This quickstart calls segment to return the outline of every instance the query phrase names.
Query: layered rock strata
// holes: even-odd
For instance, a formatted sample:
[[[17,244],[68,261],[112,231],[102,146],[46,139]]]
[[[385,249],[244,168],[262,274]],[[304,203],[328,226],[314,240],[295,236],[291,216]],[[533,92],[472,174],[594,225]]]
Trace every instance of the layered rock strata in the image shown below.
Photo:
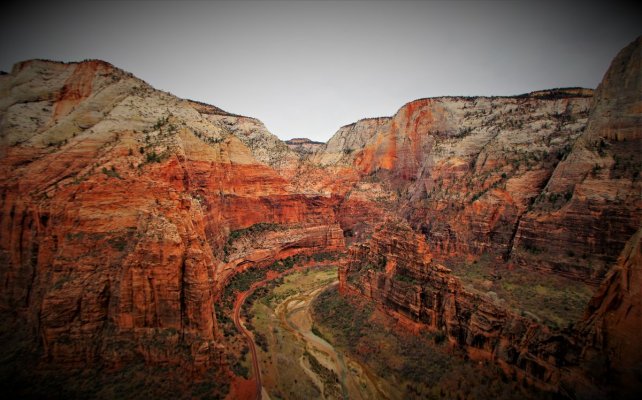
[[[451,271],[433,260],[423,236],[414,233],[405,222],[389,220],[376,231],[368,242],[354,245],[350,248],[348,262],[339,269],[340,291],[345,294],[366,297],[399,320],[401,324],[410,326],[414,329],[443,333],[451,345],[464,349],[472,359],[495,361],[508,374],[545,389],[575,398],[592,398],[604,396],[628,397],[639,391],[642,381],[637,373],[641,358],[641,347],[636,339],[641,325],[640,270],[640,230],[633,236],[599,291],[594,297],[584,319],[564,329],[551,328],[541,323],[532,314],[511,310],[497,297],[467,289]]]
[[[513,97],[437,98],[416,100],[405,105],[392,118],[366,119],[341,129],[312,160],[330,170],[351,167],[359,173],[359,182],[377,182],[396,198],[392,208],[425,235],[435,257],[446,260],[456,255],[479,256],[487,252],[514,264],[547,271],[597,286],[641,222],[642,162],[641,154],[642,96],[640,59],[641,39],[637,38],[617,55],[596,92],[587,89],[571,88],[540,91]],[[375,203],[386,204],[385,200],[370,199]]]
[[[391,118],[367,119],[340,129],[324,148],[312,157],[311,161],[332,173],[349,167],[358,173],[358,182],[379,184],[388,192],[393,205],[388,207],[386,196],[370,199],[379,208],[395,209],[394,214],[405,216],[415,229],[424,233],[436,258],[446,259],[456,254],[480,255],[488,252],[507,259],[512,257],[516,232],[522,217],[529,212],[535,202],[540,201],[551,209],[561,208],[573,194],[563,192],[553,197],[542,194],[557,165],[566,157],[585,128],[592,99],[592,91],[585,89],[561,89],[512,97],[448,97],[416,100],[405,105]],[[576,271],[585,269],[585,261],[575,260]],[[567,257],[558,253],[548,253],[549,258]],[[582,272],[577,272],[578,278],[583,279]]]
[[[564,366],[579,359],[580,349],[575,338],[563,332],[554,332],[542,324],[509,310],[491,298],[465,289],[457,277],[448,269],[434,262],[423,237],[413,232],[406,223],[399,221],[389,221],[377,229],[369,242],[351,247],[347,264],[339,270],[340,290],[344,293],[367,297],[391,314],[397,316],[401,322],[408,321],[419,324],[419,329],[443,332],[451,344],[465,349],[473,359],[495,361],[509,373],[550,390],[556,389],[562,378]]]
[[[521,264],[547,268],[558,274],[579,275],[598,284],[610,266],[616,261],[626,242],[642,225],[642,119],[642,38],[638,38],[616,56],[596,91],[585,132],[575,142],[568,156],[559,163],[531,211],[521,219],[514,241],[514,259]],[[563,205],[550,208],[544,200],[553,196],[560,197],[564,192],[568,198]]]
[[[150,362],[183,362],[191,368],[205,368],[220,358],[214,300],[218,294],[216,286],[226,268],[224,249],[230,233],[262,222],[285,226],[282,249],[261,257],[277,256],[285,251],[322,251],[343,245],[335,210],[337,199],[292,191],[285,174],[298,163],[298,156],[265,130],[260,122],[152,89],[144,82],[102,61],[65,64],[36,60],[18,64],[10,74],[0,77],[0,155],[0,283],[0,306],[9,323],[29,326],[36,350],[49,362],[78,366],[101,362],[116,364],[139,356]],[[258,256],[239,253],[237,263]]]
[[[370,297],[398,315],[432,329],[444,330],[453,344],[466,347],[472,356],[494,360],[519,376],[549,388],[576,387],[588,368],[608,356],[607,365],[629,383],[634,382],[641,352],[632,343],[640,301],[634,285],[639,262],[639,236],[634,235],[642,222],[642,138],[641,37],[618,54],[597,90],[574,88],[546,90],[513,97],[446,97],[416,100],[403,106],[393,117],[365,119],[343,127],[324,146],[303,141],[282,143],[257,120],[162,92],[103,61],[62,64],[37,59],[17,64],[10,73],[0,75],[0,309],[7,325],[18,327],[42,362],[54,365],[84,366],[102,362],[114,366],[139,357],[150,363],[179,363],[188,371],[202,371],[221,359],[222,349],[214,311],[216,297],[229,277],[250,265],[262,265],[290,255],[342,249],[345,243],[354,243],[350,265],[341,271],[342,290]],[[498,268],[536,269],[596,285],[608,276],[578,331],[555,332],[463,288],[455,277],[435,262],[461,258],[492,254]],[[389,223],[384,233],[377,228],[385,218],[409,223]],[[585,343],[576,332],[589,335]]]
[[[305,138],[295,138],[284,141],[285,143],[290,149],[299,154],[299,156],[303,158],[308,157],[312,154],[316,152],[319,148],[323,147],[324,143],[315,141]]]

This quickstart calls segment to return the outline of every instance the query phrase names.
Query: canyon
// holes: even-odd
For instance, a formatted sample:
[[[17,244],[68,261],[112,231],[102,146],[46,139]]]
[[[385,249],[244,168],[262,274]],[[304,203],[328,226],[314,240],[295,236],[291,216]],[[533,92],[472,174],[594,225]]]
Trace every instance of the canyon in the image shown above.
[[[565,87],[506,97],[440,97],[410,101],[390,117],[363,119],[339,129],[324,145],[304,139],[279,140],[258,120],[163,92],[106,62],[95,60],[72,63],[37,60],[21,62],[0,78],[0,292],[2,376],[4,392],[35,396],[55,392],[60,397],[109,397],[155,386],[154,397],[256,397],[235,369],[243,343],[239,333],[227,330],[233,286],[243,277],[332,254],[343,296],[365,299],[398,321],[399,329],[443,334],[447,343],[471,359],[498,365],[510,379],[568,398],[625,397],[641,390],[642,349],[635,336],[642,325],[640,286],[640,228],[642,220],[642,38],[638,38],[616,55],[597,90]],[[519,291],[535,285],[544,297],[558,296],[568,309],[541,314]],[[96,371],[97,386],[125,382],[111,391],[86,384],[79,371]],[[163,380],[150,385],[151,374]],[[146,366],[131,372],[129,365]]]

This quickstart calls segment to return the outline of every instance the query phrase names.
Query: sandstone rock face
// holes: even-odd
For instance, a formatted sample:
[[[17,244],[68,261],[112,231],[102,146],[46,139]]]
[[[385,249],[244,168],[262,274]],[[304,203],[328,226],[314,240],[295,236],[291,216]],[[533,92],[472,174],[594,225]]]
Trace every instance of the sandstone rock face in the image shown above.
[[[515,258],[519,263],[553,269],[557,273],[566,273],[599,283],[609,266],[615,262],[625,243],[642,223],[642,121],[642,38],[638,38],[617,55],[596,91],[585,133],[577,140],[567,158],[559,163],[539,198],[543,199],[567,193],[568,202],[560,207],[551,207],[538,200],[534,205],[533,210],[522,219],[517,230],[514,244]]]
[[[303,226],[299,224],[289,226],[285,225],[275,225],[269,228],[264,232],[251,232],[236,239],[230,238],[225,248],[225,258],[228,262],[219,266],[216,272],[216,286],[222,291],[230,278],[239,272],[252,266],[265,266],[279,260],[299,254],[307,255],[331,251],[345,251],[343,232],[338,224],[323,224]]]
[[[586,126],[592,91],[584,89],[561,89],[505,98],[441,98],[417,100],[404,106],[391,118],[364,120],[343,128],[329,141],[324,151],[316,154],[311,161],[330,170],[351,164],[362,182],[377,182],[396,198],[394,209],[425,234],[435,257],[445,259],[454,254],[478,255],[488,252],[507,258],[511,256],[515,233],[521,218],[541,194],[557,165],[567,154]],[[549,206],[560,207],[566,202],[567,193],[562,193]]]
[[[292,191],[284,172],[295,167],[299,157],[266,130],[259,121],[226,113],[219,109],[168,95],[102,61],[65,64],[45,61],[19,63],[10,74],[0,77],[0,194],[0,248],[0,308],[15,324],[28,324],[45,359],[61,365],[87,365],[98,361],[114,364],[140,356],[149,362],[184,362],[187,370],[206,368],[219,358],[218,335],[214,310],[218,283],[226,266],[224,248],[230,232],[263,222],[284,225],[282,249],[276,247],[262,257],[277,257],[280,253],[332,249],[343,246],[343,236],[338,227],[335,209],[337,199]],[[235,254],[237,264],[256,261],[256,252]]]
[[[351,164],[362,182],[375,180],[398,197],[395,206],[414,228],[424,234],[435,257],[445,260],[455,255],[477,256],[488,253],[526,267],[544,270],[595,285],[599,283],[641,221],[642,166],[640,134],[642,97],[639,38],[616,57],[593,98],[591,90],[575,88],[540,91],[521,96],[496,98],[444,98],[422,99],[406,104],[391,118],[363,120],[341,129],[313,159],[319,165],[331,168]]]
[[[444,332],[451,344],[465,348],[473,359],[495,361],[506,371],[530,382],[548,389],[556,389],[562,377],[569,373],[563,369],[578,363],[580,349],[575,338],[563,332],[555,332],[531,319],[511,312],[489,297],[464,289],[459,280],[450,270],[434,262],[423,237],[413,232],[406,223],[390,220],[376,230],[369,242],[351,247],[347,264],[339,270],[340,290],[345,293],[365,296],[402,320],[408,319],[420,325],[421,329]]]
[[[583,355],[589,365],[597,366],[609,372],[608,377],[602,375],[601,380],[610,379],[615,382],[608,382],[616,387],[628,389],[632,392],[640,392],[642,385],[638,372],[642,358],[642,346],[639,339],[640,329],[642,325],[642,232],[640,228],[627,243],[615,266],[611,269],[588,308],[587,317],[582,327],[582,335],[587,338],[587,345]]]
[[[349,264],[339,272],[342,291],[370,298],[401,319],[408,319],[424,328],[443,330],[453,344],[466,348],[471,356],[492,359],[504,368],[539,385],[583,397],[639,394],[640,347],[634,337],[641,325],[638,313],[642,299],[635,284],[639,267],[639,230],[642,216],[641,197],[642,145],[640,138],[642,93],[640,59],[642,39],[638,38],[616,57],[592,100],[590,90],[564,89],[537,92],[515,98],[437,99],[419,100],[403,107],[381,130],[364,135],[363,146],[351,157],[332,161],[338,164],[352,162],[362,181],[376,179],[385,190],[397,192],[396,207],[381,207],[385,215],[399,214],[427,239],[426,243],[400,222],[375,229],[371,241],[351,247]],[[596,285],[600,283],[609,268],[613,267],[590,305],[586,320],[562,331],[543,327],[529,314],[517,315],[496,302],[495,298],[464,290],[456,277],[430,260],[449,260],[456,256],[484,254],[496,254],[497,268],[506,268],[516,264]]]
[[[362,149],[382,132],[388,131],[390,118],[379,118],[363,119],[355,123],[347,125],[339,129],[325,145],[315,156],[312,161],[325,166],[330,165],[352,165],[357,152]]]
[[[551,328],[540,323],[529,313],[517,313],[489,293],[481,293],[465,288],[450,270],[433,261],[424,238],[413,231],[405,222],[389,220],[376,230],[369,242],[352,245],[347,263],[339,269],[340,289],[344,294],[362,296],[370,299],[405,325],[414,325],[414,329],[443,332],[452,345],[465,349],[473,360],[493,360],[508,374],[543,388],[579,398],[593,398],[597,396],[628,396],[639,391],[642,383],[637,373],[642,355],[642,349],[637,338],[642,322],[642,298],[640,294],[640,243],[642,231],[638,231],[630,240],[618,261],[591,302],[584,321],[564,329]]]
[[[223,356],[215,314],[215,300],[228,279],[242,269],[297,254],[339,250],[352,243],[349,264],[339,272],[342,291],[368,297],[400,318],[427,329],[444,331],[451,344],[464,347],[473,358],[493,360],[515,376],[553,390],[600,384],[588,371],[605,357],[609,370],[621,374],[623,385],[633,387],[642,354],[633,340],[639,326],[639,228],[642,221],[642,101],[640,57],[642,41],[640,37],[618,55],[597,90],[574,88],[546,90],[513,97],[444,97],[411,101],[391,117],[364,119],[343,127],[324,145],[296,138],[284,144],[258,120],[157,91],[142,81],[100,60],[66,64],[33,59],[16,65],[10,74],[0,74],[0,310],[8,325],[24,327],[43,363],[66,366],[83,366],[101,362],[114,367],[138,357],[150,363],[178,363],[188,372],[203,371]],[[519,315],[491,297],[464,288],[457,278],[440,264],[461,256],[473,259],[489,253],[499,269],[518,265],[598,285],[611,266],[616,265],[592,302],[585,321],[575,329],[551,330],[525,315]]]
[[[289,140],[285,141],[285,144],[293,151],[299,154],[300,158],[306,158],[320,149],[326,144],[322,142],[313,141],[309,139],[305,138],[294,138]]]

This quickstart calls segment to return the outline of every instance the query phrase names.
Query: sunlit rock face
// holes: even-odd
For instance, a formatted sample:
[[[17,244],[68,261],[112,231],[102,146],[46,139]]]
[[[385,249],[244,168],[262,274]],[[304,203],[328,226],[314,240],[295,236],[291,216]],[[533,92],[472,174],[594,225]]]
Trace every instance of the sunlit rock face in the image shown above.
[[[550,389],[581,386],[589,365],[607,354],[610,371],[634,371],[641,355],[633,340],[641,297],[635,288],[642,206],[640,38],[618,54],[597,90],[574,88],[546,90],[510,97],[443,97],[411,101],[390,117],[364,119],[343,127],[324,145],[298,138],[282,143],[260,121],[156,90],[141,80],[100,60],[69,64],[34,59],[18,64],[0,80],[0,307],[9,327],[18,325],[43,364],[81,366],[103,363],[116,367],[137,357],[151,364],[177,364],[194,373],[220,363],[225,345],[215,317],[216,300],[228,279],[242,269],[302,253],[349,250],[349,262],[339,273],[344,293],[369,297],[391,313],[428,329],[444,331],[452,345],[466,348],[471,356],[494,361],[521,378]],[[563,332],[550,329],[468,290],[442,265],[455,258],[473,259],[490,255],[499,269],[537,270],[597,286],[602,284],[581,325]],[[636,378],[632,372],[624,378],[630,388]]]
[[[391,118],[367,119],[340,129],[322,150],[311,159],[319,165],[331,169],[351,165],[360,176],[361,182],[382,185],[393,198],[382,196],[371,200],[382,205],[378,208],[391,208],[408,220],[415,229],[425,234],[436,258],[447,258],[456,254],[478,255],[488,251],[506,259],[511,258],[516,244],[527,245],[526,241],[515,241],[522,217],[528,215],[540,202],[543,209],[560,209],[572,199],[573,191],[554,193],[548,191],[547,185],[558,164],[569,155],[575,142],[585,131],[593,94],[589,89],[560,89],[532,93],[517,97],[473,98],[449,97],[417,100],[405,105]],[[568,268],[580,278],[605,272],[596,266],[587,270],[585,260],[567,260]],[[541,260],[542,266],[558,262],[560,257],[549,253],[551,260]],[[391,199],[395,206],[385,207]],[[584,254],[578,249],[578,257]]]
[[[640,58],[642,39],[637,39],[617,55],[591,101],[584,90],[533,93],[520,101],[536,104],[580,105],[581,114],[555,113],[560,122],[556,134],[549,135],[543,124],[509,148],[499,151],[495,141],[520,138],[525,129],[508,136],[501,130],[470,157],[459,158],[464,141],[458,141],[449,157],[438,159],[438,144],[431,147],[435,158],[406,185],[398,185],[402,216],[415,228],[414,232],[399,221],[376,228],[368,242],[351,247],[348,264],[340,270],[341,289],[346,293],[368,297],[396,315],[425,327],[444,331],[453,344],[466,348],[473,356],[493,359],[506,368],[551,388],[583,397],[633,394],[642,386],[637,370],[642,356],[635,336],[640,326],[640,308],[642,301],[638,288],[640,225],[642,213],[641,156],[642,96]],[[517,315],[498,306],[494,300],[464,290],[456,277],[434,261],[482,253],[494,254],[498,271],[518,265],[526,269],[536,269],[601,287],[588,306],[585,319],[564,330],[544,328],[528,315]],[[389,182],[403,182],[409,163],[387,163],[396,157],[373,158],[380,161],[378,176]],[[560,135],[560,127],[575,127]],[[466,187],[476,187],[472,197]],[[354,157],[355,166],[362,159]],[[534,116],[527,114],[524,123]],[[403,108],[394,118],[404,114]]]
[[[77,366],[98,361],[118,362],[141,355],[150,362],[184,362],[195,367],[208,367],[218,356],[216,348],[219,335],[214,314],[217,281],[228,272],[224,249],[230,232],[260,223],[276,224],[295,233],[277,239],[288,253],[342,248],[344,238],[336,220],[336,198],[293,191],[286,174],[297,167],[299,157],[254,119],[230,114],[214,107],[176,98],[102,61],[65,64],[36,60],[18,64],[11,73],[0,78],[1,157],[0,166],[1,217],[0,221],[1,305],[17,324],[27,323],[34,332],[34,344],[49,361]],[[276,257],[284,251],[272,251],[265,257]]]
[[[313,141],[309,139],[305,138],[294,138],[289,140],[285,141],[285,144],[293,151],[298,154],[302,158],[306,158],[324,146],[325,143],[321,142]]]
[[[534,92],[523,96],[488,98],[461,98],[449,97],[417,100],[405,105],[392,118],[366,119],[341,129],[313,159],[321,165],[352,165],[363,182],[374,182],[386,188],[395,198],[392,208],[425,235],[436,258],[446,259],[455,255],[477,255],[490,253],[516,264],[548,271],[597,285],[617,258],[625,243],[640,225],[642,180],[640,129],[641,124],[640,43],[638,38],[616,57],[595,94],[589,89],[562,89]],[[385,206],[388,199],[381,196],[373,200]]]

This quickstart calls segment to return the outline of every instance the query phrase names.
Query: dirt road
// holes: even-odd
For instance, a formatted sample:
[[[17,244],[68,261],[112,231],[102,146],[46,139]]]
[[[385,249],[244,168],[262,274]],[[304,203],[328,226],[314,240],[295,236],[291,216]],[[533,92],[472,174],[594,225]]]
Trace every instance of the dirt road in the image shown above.
[[[240,312],[244,303],[251,294],[257,289],[264,286],[269,282],[296,271],[300,271],[313,266],[318,266],[327,265],[330,263],[319,263],[317,262],[301,266],[297,266],[274,275],[262,281],[256,282],[245,292],[238,293],[234,304],[233,313],[233,321],[235,326],[245,337],[252,357],[253,375],[256,382],[256,399],[260,400],[263,396],[262,391],[263,391],[261,377],[261,373],[254,338],[251,332],[245,328],[240,319]]]
[[[253,336],[240,321],[240,310],[245,301],[254,290],[262,285],[265,285],[266,281],[263,281],[255,284],[247,291],[238,294],[234,305],[233,316],[233,320],[236,327],[245,337],[251,353],[254,376],[256,383],[256,399],[260,400],[262,397],[262,388],[261,377],[257,354]]]

